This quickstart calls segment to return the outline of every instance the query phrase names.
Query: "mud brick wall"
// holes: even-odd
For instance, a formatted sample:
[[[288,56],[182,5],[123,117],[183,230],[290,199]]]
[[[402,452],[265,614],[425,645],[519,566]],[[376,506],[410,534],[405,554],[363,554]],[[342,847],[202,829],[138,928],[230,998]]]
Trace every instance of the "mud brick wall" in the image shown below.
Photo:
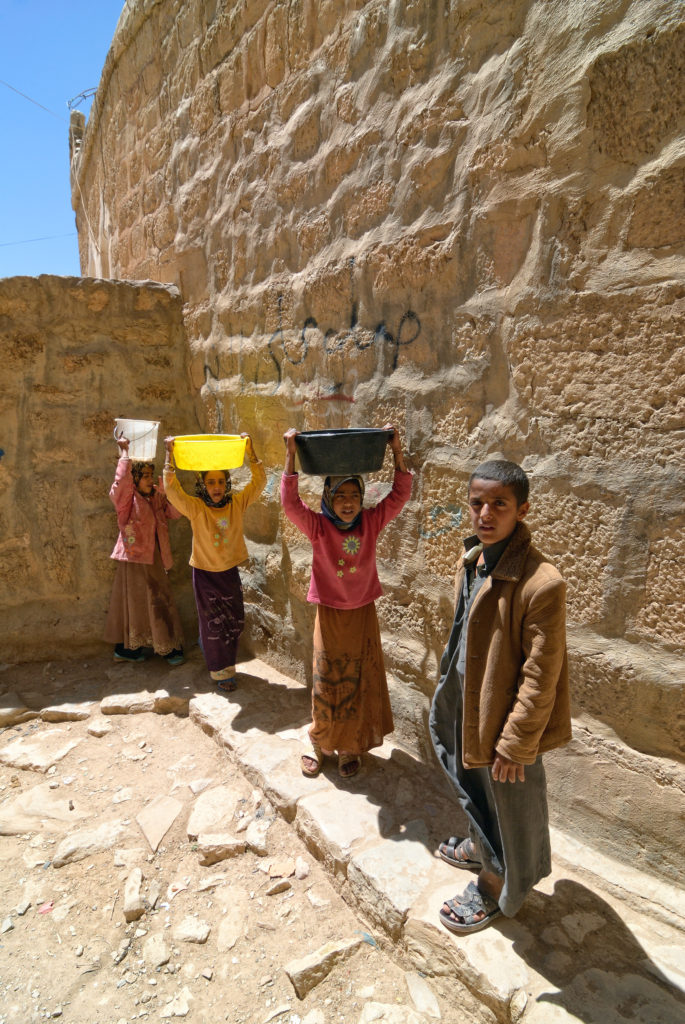
[[[0,279],[0,547],[0,660],[7,663],[47,659],[59,660],[102,649],[102,633],[115,569],[110,557],[117,535],[116,517],[108,493],[114,476],[118,450],[112,436],[115,416],[162,420],[162,428],[178,434],[196,428],[188,387],[186,349],[179,292],[170,286],[48,276]],[[188,630],[193,622],[192,594],[188,580],[189,533],[185,520],[172,524],[170,532],[175,559],[172,581]],[[158,442],[158,467],[161,473],[163,447]]]
[[[282,668],[308,676],[312,614],[304,600],[309,561],[307,544],[281,517],[277,494],[284,429],[398,423],[416,475],[411,504],[382,537],[379,562],[386,595],[378,604],[400,738],[426,754],[425,713],[451,617],[452,579],[467,526],[464,485],[475,462],[496,454],[522,461],[533,479],[531,527],[567,577],[575,708],[608,758],[614,743],[635,779],[645,780],[683,757],[683,423],[684,220],[683,4],[665,0],[501,0],[281,0],[134,0],[123,11],[87,126],[73,122],[73,192],[84,273],[174,282],[183,297],[193,399],[206,429],[249,429],[270,470],[266,499],[249,527],[253,558],[246,580],[250,604],[247,643]],[[604,796],[579,752],[577,777],[570,753],[561,770],[588,805]],[[378,497],[390,473],[387,464],[370,489]],[[302,480],[305,494],[317,501],[318,481]]]

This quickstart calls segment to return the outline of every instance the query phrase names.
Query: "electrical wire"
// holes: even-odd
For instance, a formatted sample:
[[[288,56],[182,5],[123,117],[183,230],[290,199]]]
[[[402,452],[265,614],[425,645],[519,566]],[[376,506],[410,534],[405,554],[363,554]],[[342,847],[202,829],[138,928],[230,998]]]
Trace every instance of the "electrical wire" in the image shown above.
[[[45,236],[37,238],[27,239],[10,242],[0,242],[0,247],[7,247],[45,241],[77,236],[77,232],[68,232],[70,233],[49,236]]]
[[[9,89],[56,118],[66,123],[69,123],[67,119],[51,110],[29,96],[3,80],[0,78],[0,83]]]

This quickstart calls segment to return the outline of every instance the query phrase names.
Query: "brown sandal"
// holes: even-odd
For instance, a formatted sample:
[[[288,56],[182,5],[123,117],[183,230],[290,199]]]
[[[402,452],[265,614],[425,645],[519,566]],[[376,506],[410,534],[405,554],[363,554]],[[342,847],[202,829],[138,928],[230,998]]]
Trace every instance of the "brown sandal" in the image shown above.
[[[346,779],[350,779],[358,773],[361,767],[361,756],[356,754],[346,753],[340,753],[338,756],[338,772],[341,778]]]
[[[303,775],[312,778],[316,777],[320,772],[323,765],[325,755],[318,744],[312,741],[310,746],[311,750],[301,756],[301,770]],[[305,762],[314,762],[314,767],[311,766]]]

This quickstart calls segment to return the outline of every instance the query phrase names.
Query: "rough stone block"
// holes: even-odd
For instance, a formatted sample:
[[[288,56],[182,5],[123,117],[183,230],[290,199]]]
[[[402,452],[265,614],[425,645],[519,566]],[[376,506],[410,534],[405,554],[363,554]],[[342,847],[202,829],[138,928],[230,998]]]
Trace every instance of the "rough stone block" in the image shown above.
[[[347,959],[357,951],[363,940],[358,937],[348,939],[329,942],[315,951],[297,960],[292,961],[285,965],[284,969],[294,988],[299,998],[302,999],[328,975],[335,965]]]

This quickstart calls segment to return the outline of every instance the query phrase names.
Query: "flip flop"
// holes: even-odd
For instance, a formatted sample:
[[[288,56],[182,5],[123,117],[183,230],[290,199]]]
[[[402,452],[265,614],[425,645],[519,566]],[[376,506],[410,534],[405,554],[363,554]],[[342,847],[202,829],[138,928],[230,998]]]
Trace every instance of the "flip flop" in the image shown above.
[[[467,934],[481,930],[489,926],[493,920],[502,914],[497,902],[479,889],[475,882],[470,882],[463,894],[445,902],[451,913],[463,920],[456,921],[441,909],[439,915],[441,923],[449,930],[457,934]],[[481,913],[485,914],[483,918],[476,920],[476,915]]]
[[[453,836],[439,845],[438,852],[441,858],[447,863],[458,868],[470,870],[479,870],[482,866],[481,862],[468,856],[467,849],[471,849],[473,845],[472,841],[469,837],[461,838]]]

